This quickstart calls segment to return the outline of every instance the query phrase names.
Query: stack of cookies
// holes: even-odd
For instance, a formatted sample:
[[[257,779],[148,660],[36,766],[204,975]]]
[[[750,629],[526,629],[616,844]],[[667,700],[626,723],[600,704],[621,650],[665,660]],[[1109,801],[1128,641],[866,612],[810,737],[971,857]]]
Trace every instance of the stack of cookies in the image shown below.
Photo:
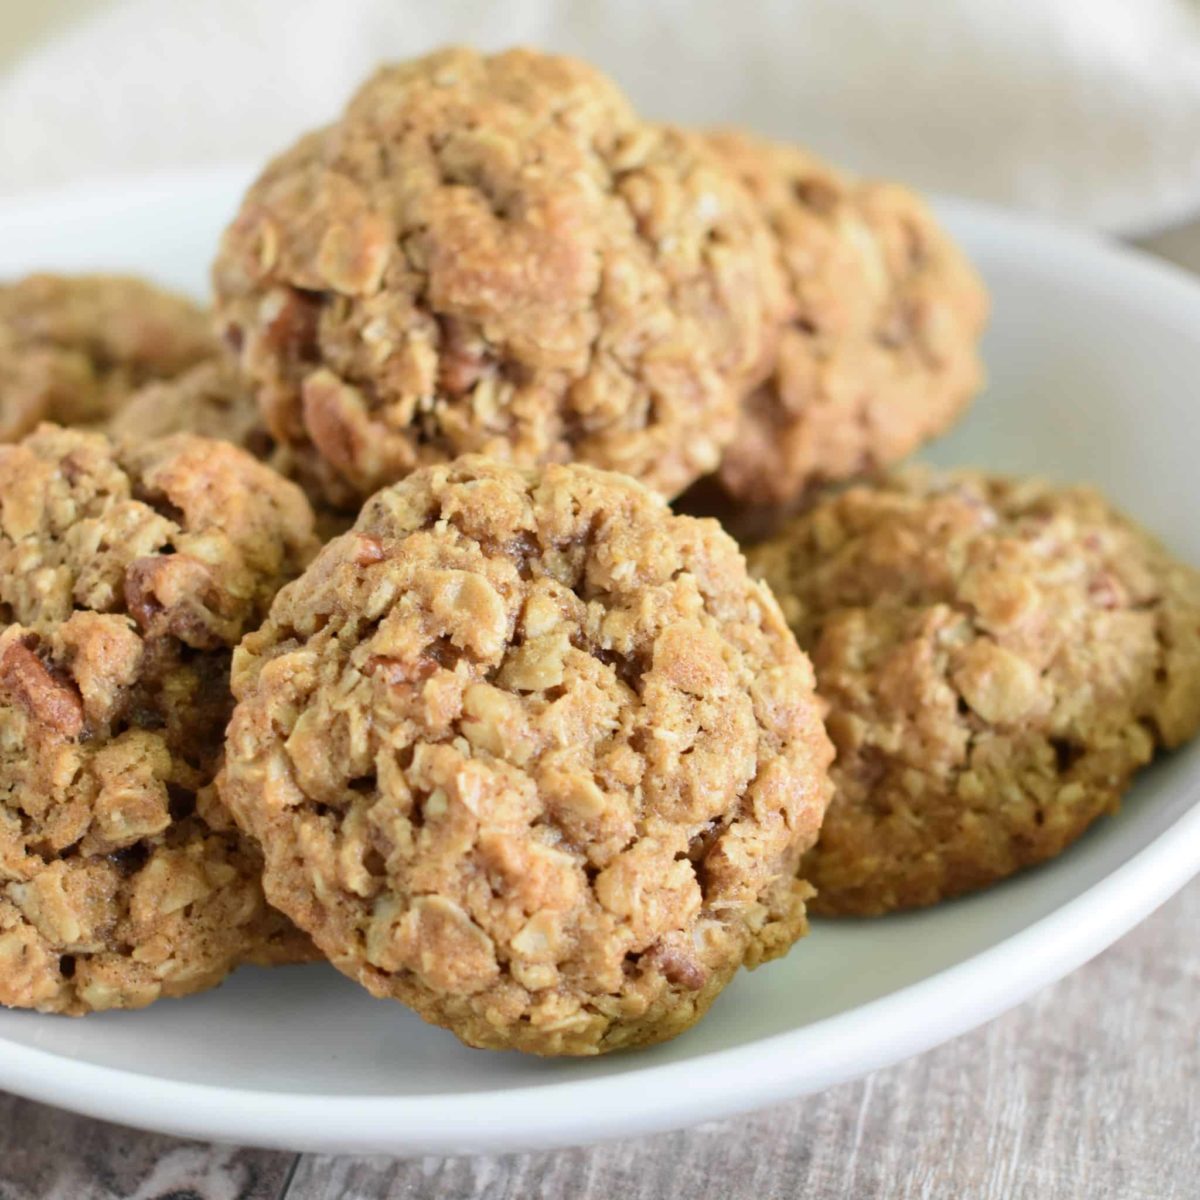
[[[852,179],[801,151],[733,132],[699,133],[645,121],[595,69],[564,57],[451,49],[377,72],[338,117],[266,166],[216,250],[212,314],[134,279],[35,276],[0,290],[0,1004],[73,1014],[133,1007],[211,987],[239,964],[327,960],[377,996],[396,999],[475,1046],[588,1055],[663,1041],[698,1021],[736,971],[784,954],[807,930],[807,914],[875,914],[942,901],[1054,856],[1119,799],[1137,768],[1200,728],[1200,579],[1092,492],[985,475],[889,469],[955,420],[982,384],[978,345],[988,309],[982,283],[921,201],[901,187]]]

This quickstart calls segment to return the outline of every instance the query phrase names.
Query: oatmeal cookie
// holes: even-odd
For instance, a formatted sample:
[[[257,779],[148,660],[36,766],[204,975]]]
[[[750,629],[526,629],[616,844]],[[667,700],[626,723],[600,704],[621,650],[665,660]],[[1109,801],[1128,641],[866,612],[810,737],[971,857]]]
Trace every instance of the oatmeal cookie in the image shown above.
[[[368,500],[353,530],[324,549],[305,575],[280,593],[263,628],[245,638],[234,659],[235,708],[220,787],[233,815],[264,844],[266,895],[308,931],[335,965],[378,995],[398,998],[474,1046],[556,1054],[592,1054],[669,1039],[697,1021],[737,969],[780,955],[805,929],[806,886],[794,877],[800,854],[814,841],[828,797],[828,746],[810,670],[767,590],[749,580],[736,545],[713,523],[672,515],[660,498],[628,478],[577,465],[524,470],[470,456],[418,471]]]
[[[112,1008],[133,1008],[215,985],[238,961],[287,961],[309,954],[308,942],[263,900],[259,851],[229,821],[212,788],[230,709],[229,670],[232,645],[263,617],[279,584],[298,573],[315,549],[310,511],[298,489],[229,444],[182,436],[117,448],[100,434],[44,426],[19,444],[0,447],[0,604],[6,626],[0,638],[0,1004],[73,1014]]]
[[[751,555],[751,568],[772,586],[801,644],[811,652],[838,756],[833,769],[835,793],[817,848],[805,859],[804,874],[818,889],[815,912],[869,914],[924,905],[984,886],[1060,852],[1097,817],[1116,808],[1135,771],[1160,747],[1176,747],[1200,728],[1200,573],[1173,560],[1159,545],[1092,491],[978,474],[911,472],[874,487],[855,487],[820,504]]]
[[[919,197],[896,184],[860,181],[844,175],[800,149],[733,132],[711,134],[710,144],[759,202],[775,233],[795,309],[780,341],[772,375],[743,403],[737,434],[723,456],[717,482],[744,508],[794,509],[815,484],[841,480],[897,462],[953,423],[983,381],[978,345],[987,313],[987,297],[980,279]]]
[[[230,442],[247,450],[261,460],[269,461],[275,450],[274,442],[263,426],[252,389],[240,378],[235,362],[225,356],[215,355],[176,378],[152,383],[134,392],[104,425],[103,430],[115,440],[148,440],[183,432]]]
[[[183,432],[228,441],[246,450],[301,487],[312,504],[318,538],[323,542],[348,530],[355,516],[327,504],[318,480],[304,470],[305,462],[277,443],[265,428],[252,390],[231,357],[220,353],[173,380],[152,383],[134,393],[103,426],[103,430],[116,440],[146,440]]]
[[[473,451],[524,466],[576,460],[628,473],[671,496],[714,467],[733,430],[739,398],[768,368],[788,305],[772,238],[750,197],[697,135],[641,122],[612,83],[580,61],[518,50],[492,56],[454,48],[377,72],[331,127],[309,135],[265,169],[226,234],[213,272],[219,321],[258,392],[268,428],[281,442],[316,460],[332,501],[358,500],[416,468]]]
[[[0,287],[0,441],[16,441],[43,420],[73,426],[104,422],[136,388],[150,381],[174,377],[217,351],[208,316],[183,298],[135,278],[99,275],[68,276],[37,274]]]

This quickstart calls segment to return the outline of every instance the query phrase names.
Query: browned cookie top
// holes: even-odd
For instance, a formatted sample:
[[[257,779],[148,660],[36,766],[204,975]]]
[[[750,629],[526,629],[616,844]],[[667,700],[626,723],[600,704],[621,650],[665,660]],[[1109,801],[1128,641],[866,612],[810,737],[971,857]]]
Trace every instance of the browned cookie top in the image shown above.
[[[625,471],[670,496],[716,465],[742,392],[766,371],[785,310],[784,288],[767,228],[748,196],[698,137],[641,122],[611,81],[579,61],[519,49],[492,56],[453,48],[381,70],[360,90],[337,123],[305,138],[265,169],[226,235],[214,270],[220,320],[254,381],[271,432],[319,460],[332,499],[359,498],[420,466],[472,450],[524,465],[573,460]]]
[[[101,435],[45,425],[20,444],[0,447],[0,680],[0,1003],[70,1013],[144,1005],[162,995],[182,995],[216,984],[239,960],[276,961],[304,955],[305,941],[263,901],[258,850],[232,827],[211,789],[230,708],[230,649],[264,614],[278,586],[299,571],[315,550],[311,513],[299,490],[231,445],[184,436],[117,448]]]
[[[748,579],[741,555],[715,524],[672,515],[659,498],[627,478],[581,466],[523,470],[469,457],[418,472],[369,500],[352,531],[326,547],[303,576],[280,593],[263,628],[245,639],[234,658],[235,709],[221,789],[234,814],[265,846],[267,896],[308,930],[333,963],[377,994],[397,997],[471,1044],[553,1054],[589,1054],[666,1039],[696,1021],[737,968],[781,954],[804,929],[805,886],[794,879],[800,853],[814,841],[827,798],[829,749],[812,688],[812,674],[768,592]]]
[[[925,904],[987,884],[1063,850],[1096,816],[1115,808],[1134,771],[1149,760],[1156,746],[1177,746],[1200,728],[1200,574],[1176,562],[1142,530],[1112,510],[1095,491],[977,474],[910,472],[874,488],[857,487],[821,503],[751,555],[751,569],[771,584],[802,646],[811,651],[838,756],[833,771],[836,792],[817,847],[806,859],[804,874],[818,887],[818,911],[872,913]]]
[[[69,425],[91,424],[105,420],[134,389],[149,381],[173,377],[216,352],[207,315],[183,298],[135,278],[97,275],[69,276],[37,274],[0,287],[0,441],[15,441],[44,420]]]
[[[772,375],[746,399],[735,438],[722,459],[719,482],[732,497],[748,506],[793,508],[813,484],[844,479],[900,460],[951,424],[983,382],[978,343],[987,313],[987,296],[977,275],[919,197],[899,185],[853,180],[800,149],[732,131],[710,135],[710,144],[759,202],[775,233],[795,310],[781,339]]]

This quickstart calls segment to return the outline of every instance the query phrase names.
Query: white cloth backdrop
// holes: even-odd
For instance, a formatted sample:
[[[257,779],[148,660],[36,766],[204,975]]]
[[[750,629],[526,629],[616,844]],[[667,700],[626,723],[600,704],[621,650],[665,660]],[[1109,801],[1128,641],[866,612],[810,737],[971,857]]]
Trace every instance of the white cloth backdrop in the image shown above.
[[[306,127],[329,119],[359,79],[380,59],[411,55],[452,39],[493,48],[524,41],[586,55],[618,77],[647,114],[698,122],[738,122],[802,141],[861,170],[899,177],[925,188],[975,195],[1120,232],[1140,232],[1200,213],[1200,0],[115,0],[20,57],[0,80],[0,192],[9,193],[103,174],[205,163],[261,160]]]

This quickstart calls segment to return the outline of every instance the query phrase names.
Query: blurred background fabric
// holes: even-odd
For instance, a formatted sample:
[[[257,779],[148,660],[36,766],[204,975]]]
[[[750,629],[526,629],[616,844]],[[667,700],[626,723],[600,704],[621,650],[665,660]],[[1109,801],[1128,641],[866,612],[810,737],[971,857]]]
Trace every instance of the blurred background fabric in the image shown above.
[[[698,123],[743,123],[803,143],[857,170],[903,179],[921,188],[980,197],[1114,232],[1140,234],[1200,214],[1200,0],[151,0],[5,0],[0,9],[0,193],[10,194],[98,175],[267,158],[306,128],[330,120],[357,83],[380,60],[413,55],[448,41],[469,41],[489,49],[524,42],[583,55],[617,77],[647,115]]]

